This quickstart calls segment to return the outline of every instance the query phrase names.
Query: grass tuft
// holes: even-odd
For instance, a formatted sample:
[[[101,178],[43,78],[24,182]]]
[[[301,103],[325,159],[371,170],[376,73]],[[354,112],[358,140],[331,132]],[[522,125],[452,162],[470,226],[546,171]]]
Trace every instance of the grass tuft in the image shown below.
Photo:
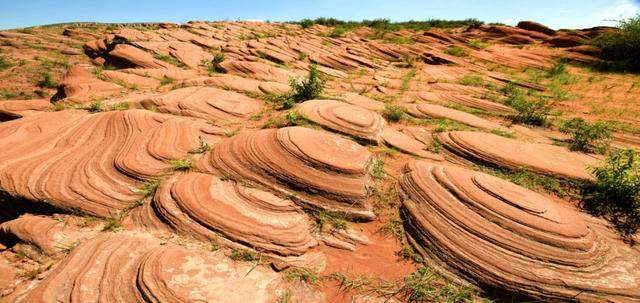
[[[403,107],[395,104],[386,104],[383,110],[382,114],[384,118],[391,122],[397,122],[401,120],[405,115],[407,110]]]

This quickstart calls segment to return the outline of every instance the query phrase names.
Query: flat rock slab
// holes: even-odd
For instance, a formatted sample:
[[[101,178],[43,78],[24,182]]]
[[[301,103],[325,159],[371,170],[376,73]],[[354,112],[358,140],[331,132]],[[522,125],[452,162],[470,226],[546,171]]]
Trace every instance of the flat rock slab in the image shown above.
[[[528,143],[488,133],[467,131],[442,132],[436,137],[446,149],[465,158],[476,160],[515,170],[526,168],[538,173],[572,179],[589,180],[593,178],[587,168],[597,166],[598,160],[595,156],[569,151],[564,147],[546,144]]]
[[[496,129],[500,129],[504,128],[500,124],[484,119],[472,114],[450,108],[443,106],[431,104],[409,104],[405,106],[411,115],[418,118],[444,118],[463,123],[471,126],[488,130]]]

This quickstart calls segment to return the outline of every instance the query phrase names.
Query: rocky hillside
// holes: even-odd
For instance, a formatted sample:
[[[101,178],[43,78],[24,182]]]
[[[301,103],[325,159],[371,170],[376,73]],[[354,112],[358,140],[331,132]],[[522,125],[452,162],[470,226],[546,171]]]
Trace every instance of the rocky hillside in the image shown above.
[[[516,27],[478,24],[452,28],[382,30],[371,26],[343,28],[310,23],[194,22],[183,24],[66,24],[0,32],[0,208],[0,302],[478,302],[496,300],[527,301],[640,302],[640,251],[635,230],[620,232],[620,221],[585,210],[583,190],[601,181],[592,171],[618,149],[640,147],[640,80],[636,75],[601,73],[591,67],[600,51],[587,41],[613,29],[555,30],[527,20]]]

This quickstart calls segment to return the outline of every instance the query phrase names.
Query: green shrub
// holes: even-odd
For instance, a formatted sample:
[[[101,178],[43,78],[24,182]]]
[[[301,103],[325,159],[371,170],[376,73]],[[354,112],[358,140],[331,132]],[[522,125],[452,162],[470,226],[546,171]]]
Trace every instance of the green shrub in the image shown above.
[[[511,117],[514,122],[540,126],[546,125],[548,122],[548,116],[551,109],[551,105],[547,98],[543,96],[531,96],[513,86],[508,85],[502,90],[507,91],[507,99],[505,103],[513,108],[517,113]]]
[[[346,32],[346,29],[342,27],[335,27],[328,35],[329,37],[334,38],[339,38],[344,36]]]
[[[600,121],[593,123],[589,123],[581,118],[576,118],[563,122],[560,127],[560,131],[571,134],[572,138],[571,142],[570,149],[576,151],[603,153],[608,150],[611,139],[611,128],[608,123]]]
[[[594,175],[596,180],[594,184],[586,187],[583,194],[583,206],[592,213],[598,215],[603,216],[610,220],[617,229],[625,236],[631,237],[637,232],[640,227],[640,160],[635,150],[631,149],[627,149],[614,152],[606,158],[603,165],[592,169]]]
[[[51,75],[47,72],[43,72],[39,75],[41,76],[41,80],[37,83],[37,86],[41,88],[53,88],[57,87],[57,84],[56,83],[52,81],[52,79]]]
[[[225,55],[222,53],[216,53],[212,59],[208,62],[206,64],[207,70],[211,73],[222,73],[223,71],[220,67],[220,63],[222,63],[225,59]]]
[[[0,57],[0,71],[7,69],[10,67],[11,67],[11,65],[5,57],[1,56]]]
[[[459,83],[463,85],[472,86],[482,86],[484,82],[484,80],[481,76],[473,75],[465,75],[461,80],[460,78]]]
[[[304,29],[308,28],[314,25],[314,21],[310,19],[306,18],[299,21],[299,25]]]
[[[404,117],[406,110],[404,107],[396,105],[397,104],[386,104],[383,110],[382,114],[384,118],[391,122],[398,122]]]
[[[610,61],[597,67],[607,69],[625,71],[632,71],[636,72],[640,71],[640,15],[636,15],[638,16],[619,21],[619,30],[601,35],[591,42],[602,50],[601,54],[601,58]]]
[[[490,46],[490,44],[486,42],[479,40],[472,40],[467,43],[468,46],[478,49],[484,49]]]
[[[308,100],[319,98],[324,91],[325,81],[319,78],[319,72],[316,65],[312,64],[309,71],[308,77],[300,82],[292,79],[290,84],[291,88],[291,98],[296,102],[302,102]]]
[[[384,166],[385,165],[384,161],[380,158],[376,158],[373,162],[371,172],[372,176],[376,179],[380,180],[385,179],[387,175],[386,174]]]
[[[465,57],[469,55],[469,51],[467,49],[457,46],[450,46],[444,50],[444,54],[445,52],[446,54],[458,57]]]

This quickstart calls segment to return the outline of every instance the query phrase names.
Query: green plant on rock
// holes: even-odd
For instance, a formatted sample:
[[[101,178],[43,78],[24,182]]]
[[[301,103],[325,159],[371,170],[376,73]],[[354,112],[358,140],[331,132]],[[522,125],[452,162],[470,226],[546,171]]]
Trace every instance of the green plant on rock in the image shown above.
[[[611,140],[611,128],[608,123],[601,121],[590,123],[581,118],[574,118],[563,122],[560,128],[561,131],[569,134],[572,136],[570,147],[571,150],[588,152],[603,153],[608,150]]]
[[[466,49],[462,47],[458,46],[448,46],[444,51],[444,53],[452,56],[459,57],[465,57],[469,55],[469,51]]]
[[[328,227],[330,231],[345,230],[347,227],[347,223],[346,219],[342,214],[330,212],[325,210],[312,210],[309,214],[314,218],[315,222],[316,228],[321,231]]]
[[[168,162],[172,171],[188,171],[192,169],[194,165],[192,161],[189,159],[173,159],[175,160],[171,160]]]
[[[523,92],[522,90],[513,87],[508,90],[507,99],[505,103],[513,108],[516,112],[516,114],[512,116],[512,120],[516,123],[521,123],[542,126],[546,125],[548,123],[548,119],[551,109],[551,104],[546,96],[532,96]]]
[[[459,83],[463,85],[472,86],[481,86],[484,84],[484,80],[481,76],[475,75],[465,75],[464,77],[459,80]]]
[[[55,83],[52,79],[51,75],[47,72],[42,72],[41,74],[40,72],[41,80],[38,81],[37,86],[41,88],[53,88],[57,87],[57,83]]]
[[[307,78],[299,82],[294,79],[292,79],[290,84],[291,88],[290,97],[293,101],[298,102],[302,102],[308,100],[315,99],[320,97],[324,91],[325,81],[320,78],[318,69],[316,65],[312,64],[309,71]]]
[[[7,59],[3,56],[0,56],[0,71],[7,69],[11,67],[11,65]]]
[[[385,179],[387,175],[384,168],[385,163],[384,162],[381,158],[375,158],[373,162],[371,170],[371,173],[374,178],[380,180]]]
[[[225,71],[220,67],[220,65],[225,59],[225,55],[222,53],[216,53],[210,61],[205,64],[207,68],[207,70],[211,73],[221,73]]]
[[[403,107],[395,104],[386,104],[383,110],[382,114],[384,118],[391,122],[397,122],[401,120],[405,115],[407,110]]]
[[[592,213],[606,218],[612,222],[613,224],[627,240],[634,241],[630,238],[640,229],[640,160],[636,151],[632,149],[625,149],[613,152],[606,158],[603,164],[599,167],[591,168],[596,180],[594,183],[585,187],[583,194],[583,206]]]

